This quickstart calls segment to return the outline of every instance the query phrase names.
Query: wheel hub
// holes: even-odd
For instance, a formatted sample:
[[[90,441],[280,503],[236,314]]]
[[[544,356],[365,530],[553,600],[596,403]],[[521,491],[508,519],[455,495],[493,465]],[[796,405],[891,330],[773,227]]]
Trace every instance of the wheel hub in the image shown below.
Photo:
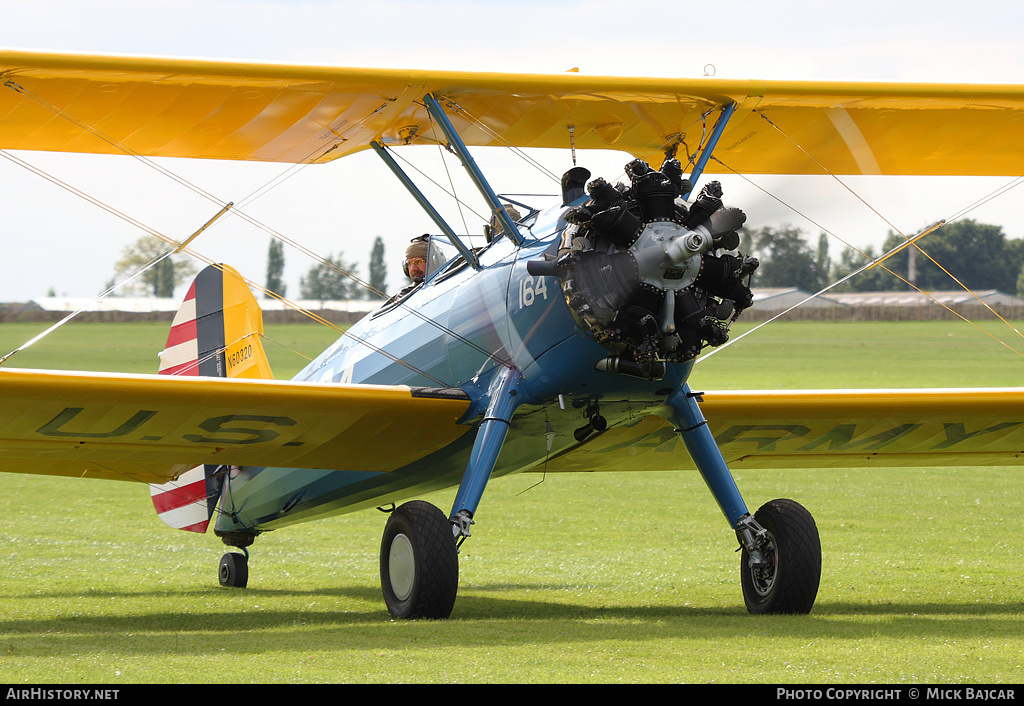
[[[765,560],[763,564],[750,566],[753,587],[757,594],[764,597],[770,594],[776,578],[777,556],[774,536],[768,531],[762,550]]]
[[[392,590],[399,601],[407,600],[412,593],[415,574],[415,560],[413,548],[410,539],[404,534],[399,534],[394,537],[389,550],[389,575]]]

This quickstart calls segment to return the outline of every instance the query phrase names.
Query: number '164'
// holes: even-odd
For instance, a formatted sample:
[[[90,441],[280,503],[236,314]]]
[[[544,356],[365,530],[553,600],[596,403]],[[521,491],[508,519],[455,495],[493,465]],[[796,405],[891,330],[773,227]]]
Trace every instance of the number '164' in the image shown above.
[[[520,282],[518,289],[519,307],[522,308],[531,306],[539,296],[547,300],[548,296],[546,281],[546,277],[538,277],[526,276]]]

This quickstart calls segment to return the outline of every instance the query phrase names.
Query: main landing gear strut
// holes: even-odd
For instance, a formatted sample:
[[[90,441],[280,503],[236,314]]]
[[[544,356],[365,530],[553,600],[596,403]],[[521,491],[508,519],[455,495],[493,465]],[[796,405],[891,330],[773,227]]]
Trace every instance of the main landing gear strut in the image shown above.
[[[736,533],[741,547],[741,585],[747,609],[751,613],[809,613],[813,606],[820,582],[821,562],[820,541],[815,523],[809,512],[796,502],[786,499],[773,500],[762,506],[754,516],[750,515],[729,470],[688,385],[684,386],[668,398],[670,418],[713,495]]]
[[[380,570],[382,590],[389,613],[395,618],[421,618],[444,619],[450,616],[456,599],[458,579],[458,546],[469,536],[473,518],[506,436],[512,416],[519,403],[520,373],[513,368],[502,368],[496,375],[489,389],[489,403],[479,430],[450,515],[447,519],[440,509],[421,501],[413,501],[399,506],[391,515],[386,525],[380,551]]]

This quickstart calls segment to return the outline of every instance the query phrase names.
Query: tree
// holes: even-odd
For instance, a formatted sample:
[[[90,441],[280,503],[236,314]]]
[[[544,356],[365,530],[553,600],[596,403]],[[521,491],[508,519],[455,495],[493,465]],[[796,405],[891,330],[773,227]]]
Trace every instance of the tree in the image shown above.
[[[847,281],[830,290],[836,292],[872,291],[884,291],[893,288],[888,285],[893,276],[879,265],[859,273]],[[868,246],[860,253],[848,247],[841,254],[839,260],[832,268],[832,282],[837,281],[847,276],[878,256],[873,246]]]
[[[284,261],[283,244],[280,240],[272,239],[269,246],[265,286],[267,290],[283,297],[286,293],[286,286],[283,280]],[[269,294],[264,297],[270,298]]]
[[[352,278],[356,271],[356,265],[343,261],[343,253],[339,253],[336,257],[328,255],[324,263],[319,263],[310,268],[307,274],[300,279],[300,298],[323,301],[330,300],[343,300],[359,298],[361,291],[359,284]]]
[[[174,257],[167,257],[118,290],[119,295],[140,296],[148,295],[168,298],[174,296],[174,290],[178,285],[190,280],[197,273],[197,268],[186,255]],[[142,268],[158,258],[170,249],[170,245],[152,236],[143,236],[133,244],[125,247],[120,258],[115,264],[114,280],[118,281]]]
[[[1024,244],[1019,240],[1009,240],[999,226],[978,223],[971,218],[947,224],[917,241],[920,251],[915,254],[915,268],[914,285],[925,291],[961,289],[951,275],[970,290],[993,289],[1008,293],[1018,291],[1018,277],[1024,264]],[[884,261],[884,266],[873,267],[874,276],[867,278],[864,272],[851,280],[852,290],[857,291],[901,291],[910,289],[909,248],[905,248]],[[887,252],[906,241],[903,236],[890,230],[881,251]],[[835,273],[839,276],[850,271],[841,272],[841,265]],[[865,258],[849,258],[862,264]]]
[[[818,273],[820,282],[827,285],[831,280],[832,266],[832,262],[829,255],[829,238],[826,232],[820,232],[819,237],[818,248],[815,263]]]
[[[368,275],[370,288],[367,292],[367,298],[382,297],[386,291],[387,269],[385,262],[384,249],[384,244],[381,237],[377,235],[371,250],[368,271]]]
[[[777,230],[768,226],[751,232],[754,252],[760,260],[760,265],[754,276],[754,283],[760,287],[793,287],[810,292],[816,292],[823,288],[825,282],[820,270],[816,254],[805,240],[801,231],[790,226],[785,226]]]
[[[168,298],[173,297],[175,285],[174,279],[175,273],[175,266],[172,258],[165,258],[158,263],[155,267],[156,273],[156,283],[154,289],[154,296]]]

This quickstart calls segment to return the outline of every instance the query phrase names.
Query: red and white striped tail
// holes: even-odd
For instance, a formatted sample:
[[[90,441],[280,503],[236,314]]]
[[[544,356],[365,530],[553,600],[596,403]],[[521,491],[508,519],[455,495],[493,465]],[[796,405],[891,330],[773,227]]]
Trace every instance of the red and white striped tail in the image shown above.
[[[173,528],[205,534],[211,519],[216,502],[216,490],[208,490],[207,471],[205,466],[196,466],[183,474],[176,480],[162,485],[150,484],[151,498],[158,515],[163,522]],[[209,497],[212,491],[214,497]]]
[[[210,265],[197,275],[173,320],[165,348],[160,354],[159,374],[216,377],[273,377],[259,338],[263,331],[261,310],[251,291],[237,271],[225,265]],[[213,515],[222,484],[220,477],[214,477],[216,465],[194,467],[172,482],[151,486],[151,496],[158,515],[169,526],[189,531],[205,532]],[[235,353],[243,346],[246,352],[243,364]]]
[[[196,317],[195,282],[193,282],[182,304],[173,320],[165,348],[159,355],[160,361],[159,374],[174,375],[198,375],[198,343]]]
[[[151,498],[159,518],[170,527],[205,534],[212,516],[212,504],[208,499],[206,466],[197,466],[182,474],[177,480],[162,484],[150,484]],[[198,344],[196,318],[195,283],[194,281],[173,320],[165,348],[159,355],[160,361],[159,374],[198,376]]]

